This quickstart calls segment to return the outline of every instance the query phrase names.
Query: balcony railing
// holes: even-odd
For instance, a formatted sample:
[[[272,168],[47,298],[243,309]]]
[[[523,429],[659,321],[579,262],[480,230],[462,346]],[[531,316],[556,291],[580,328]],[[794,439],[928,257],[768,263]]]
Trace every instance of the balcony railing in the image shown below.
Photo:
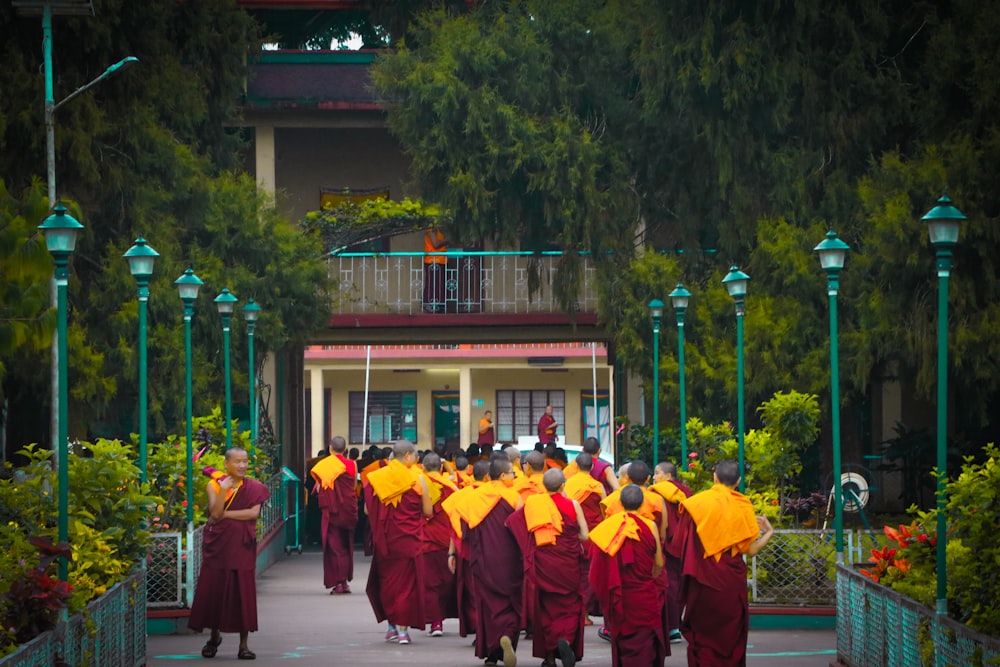
[[[442,253],[403,252],[377,253],[341,253],[328,257],[329,274],[337,281],[338,289],[334,311],[338,314],[486,313],[495,314],[556,313],[564,310],[557,301],[553,288],[557,271],[564,260],[563,253],[449,251]],[[575,306],[575,312],[597,312],[596,268],[590,257],[582,256],[583,266]],[[530,277],[533,271],[537,274],[537,290],[532,291]],[[441,264],[425,264],[425,259],[443,259]]]

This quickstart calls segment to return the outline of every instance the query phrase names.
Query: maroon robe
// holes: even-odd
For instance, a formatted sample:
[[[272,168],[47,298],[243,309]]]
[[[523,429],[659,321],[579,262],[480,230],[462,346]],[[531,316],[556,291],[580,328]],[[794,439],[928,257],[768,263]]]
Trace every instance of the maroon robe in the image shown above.
[[[744,667],[746,663],[746,650],[749,625],[749,609],[747,587],[747,567],[741,555],[733,555],[727,550],[717,562],[714,557],[704,558],[704,549],[698,536],[696,526],[689,513],[680,515],[678,528],[682,558],[681,602],[685,612],[680,627],[688,643],[688,664],[703,667]]]
[[[534,534],[527,530],[523,507],[514,512],[506,522],[521,547],[524,563],[523,615],[532,640],[532,655],[544,660],[550,652],[556,651],[558,639],[568,640],[578,660],[583,657],[585,615],[583,581],[583,551],[574,503],[561,494],[550,495],[562,515],[563,527],[554,545],[537,545]]]
[[[680,520],[677,504],[665,499],[668,521],[666,539],[663,546],[665,561],[665,570],[668,584],[667,593],[667,617],[668,627],[672,630],[680,628],[681,606],[680,596],[682,564],[681,553],[681,541],[679,535]],[[688,498],[692,495],[691,489],[676,479],[668,481],[675,486]]]
[[[475,656],[484,659],[501,655],[500,638],[507,635],[511,640],[512,646],[516,649],[522,624],[521,618],[523,566],[519,546],[504,523],[515,510],[509,503],[501,499],[475,528],[471,528],[462,520],[463,545],[468,556],[468,564],[472,572],[489,573],[475,579],[476,631]]]
[[[590,583],[599,599],[612,639],[612,666],[617,667],[662,667],[666,656],[670,655],[667,630],[664,620],[665,592],[659,581],[663,580],[662,574],[654,579],[653,570],[657,545],[656,538],[643,521],[638,519],[640,540],[627,539],[613,558],[596,547],[591,547]]]
[[[557,443],[557,434],[556,430],[553,426],[556,422],[555,418],[545,412],[540,419],[537,427],[538,441],[544,444]]]
[[[424,594],[424,606],[427,623],[439,623],[445,618],[458,618],[458,605],[456,576],[451,573],[448,563],[448,553],[453,533],[449,517],[441,507],[441,503],[455,491],[447,486],[441,485],[441,498],[433,505],[433,514],[426,522],[424,529],[424,574],[422,583]],[[428,478],[428,484],[437,484],[433,479]]]
[[[592,467],[590,473],[593,478],[598,481],[601,482],[604,487],[605,495],[611,494],[614,490],[609,482],[607,478],[606,471],[612,466],[602,459],[594,455]]]
[[[583,549],[583,560],[581,572],[581,579],[584,586],[586,614],[594,616],[603,616],[598,598],[591,588],[588,578],[590,566],[590,549]],[[590,493],[580,504],[588,529],[591,530],[603,520],[600,503],[602,499],[598,493]]]
[[[321,539],[323,555],[324,587],[329,588],[353,580],[354,561],[353,556],[354,535],[358,519],[358,506],[356,492],[356,466],[355,462],[339,454],[331,454],[340,458],[347,470],[336,478],[332,489],[324,489],[318,483],[314,488],[322,514]]]
[[[373,552],[366,592],[378,621],[388,620],[390,624],[422,628],[425,622],[421,581],[424,575],[423,554],[423,541],[424,519],[420,494],[412,489],[404,493],[396,506],[383,503],[374,493],[370,484],[363,486],[371,528]]]
[[[257,551],[256,520],[223,519],[205,526],[203,534],[202,564],[187,626],[196,633],[207,628],[229,633],[258,631],[255,577]],[[271,496],[267,486],[256,480],[245,478],[227,507],[229,511],[249,509],[266,501]]]

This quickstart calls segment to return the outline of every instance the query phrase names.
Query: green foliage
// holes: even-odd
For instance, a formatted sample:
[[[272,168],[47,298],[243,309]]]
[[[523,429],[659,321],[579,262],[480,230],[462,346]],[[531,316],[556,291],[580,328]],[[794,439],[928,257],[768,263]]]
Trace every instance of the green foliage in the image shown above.
[[[449,225],[450,217],[437,205],[407,198],[400,200],[392,200],[381,198],[358,201],[347,200],[337,206],[307,213],[302,225],[307,233],[316,230],[322,239],[324,249],[334,253],[350,246],[408,232],[420,231],[434,225]]]

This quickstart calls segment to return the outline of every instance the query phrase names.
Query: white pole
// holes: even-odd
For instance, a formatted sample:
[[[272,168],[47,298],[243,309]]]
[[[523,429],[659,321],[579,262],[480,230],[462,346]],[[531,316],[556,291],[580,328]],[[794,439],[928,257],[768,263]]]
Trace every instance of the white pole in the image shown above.
[[[596,342],[592,341],[591,347],[592,349],[592,378],[593,400],[595,427],[595,436],[599,442],[601,441],[600,428],[600,422],[598,402],[597,385],[596,360]]]
[[[362,445],[367,445],[368,423],[369,392],[370,372],[371,345],[367,345],[365,382],[363,421],[362,441]]]

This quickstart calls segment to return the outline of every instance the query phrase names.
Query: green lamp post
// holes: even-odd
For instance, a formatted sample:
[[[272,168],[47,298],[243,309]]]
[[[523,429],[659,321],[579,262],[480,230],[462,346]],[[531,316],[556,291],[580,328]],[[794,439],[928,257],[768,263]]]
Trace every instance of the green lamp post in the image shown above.
[[[123,256],[129,263],[130,271],[138,284],[139,316],[139,342],[138,346],[139,362],[139,456],[140,482],[145,483],[147,479],[147,411],[148,407],[147,392],[147,317],[149,293],[148,285],[152,276],[155,260],[160,255],[140,236]]]
[[[648,304],[652,321],[653,343],[653,388],[654,392],[653,413],[653,429],[652,446],[653,464],[654,468],[658,465],[660,441],[659,420],[660,395],[659,374],[659,334],[664,307],[664,303],[658,299],[652,299]]]
[[[255,324],[260,314],[261,308],[251,297],[243,309],[244,318],[247,324],[248,338],[249,383],[249,404],[251,439],[251,449],[256,448],[258,417],[256,401],[256,371],[254,355],[254,342]],[[252,459],[254,453],[252,450],[250,454]]]
[[[947,329],[948,307],[948,295],[952,250],[957,245],[960,229],[960,222],[967,218],[952,203],[948,196],[942,196],[931,210],[921,218],[928,224],[930,241],[935,250],[939,288],[938,293],[938,316],[937,339],[938,352],[937,375],[937,481],[936,496],[937,500],[936,587],[936,613],[942,616],[947,615],[947,565],[946,561],[947,535],[946,504],[947,448],[947,358],[948,336]]]
[[[229,292],[228,288],[224,288],[214,301],[222,318],[223,325],[224,345],[225,402],[226,436],[226,450],[230,449],[232,445],[232,407],[230,365],[230,323],[235,305],[238,299]]]
[[[839,274],[843,267],[849,246],[837,237],[836,233],[831,230],[826,234],[826,238],[813,249],[819,256],[821,266],[827,275],[827,287],[830,315],[831,422],[832,454],[832,463],[834,478],[834,494],[835,514],[834,523],[836,562],[842,565],[844,561],[843,517],[843,503],[841,479],[841,450],[839,372],[839,352],[837,306],[837,299],[839,288]]]
[[[53,398],[57,405],[57,432],[56,436],[57,456],[56,460],[58,488],[58,542],[68,542],[68,374],[67,341],[67,295],[69,272],[69,259],[75,249],[77,236],[83,225],[70,215],[62,204],[58,203],[53,210],[53,214],[47,217],[39,227],[45,236],[46,246],[53,258],[55,266],[54,272],[57,295],[57,333],[58,348],[57,391]],[[62,556],[59,560],[59,576],[62,581],[68,580],[68,563]]]
[[[687,453],[686,402],[684,332],[684,317],[691,295],[689,291],[684,288],[682,284],[678,283],[675,289],[668,295],[676,312],[676,321],[678,329],[679,398],[679,403],[681,462],[681,469],[686,472],[688,468]]]
[[[739,491],[743,492],[745,488],[745,448],[744,425],[744,332],[745,300],[747,293],[747,285],[750,277],[734,265],[722,281],[728,292],[735,302],[737,341],[737,375],[738,463],[740,474]]]
[[[193,412],[191,323],[194,311],[194,305],[203,281],[196,276],[192,269],[188,268],[174,283],[177,287],[184,306],[183,314],[184,326],[185,354],[185,397],[186,419],[186,481],[185,485],[187,506],[186,518],[189,525],[194,522],[193,508],[194,504],[193,491],[194,486],[193,471]]]

